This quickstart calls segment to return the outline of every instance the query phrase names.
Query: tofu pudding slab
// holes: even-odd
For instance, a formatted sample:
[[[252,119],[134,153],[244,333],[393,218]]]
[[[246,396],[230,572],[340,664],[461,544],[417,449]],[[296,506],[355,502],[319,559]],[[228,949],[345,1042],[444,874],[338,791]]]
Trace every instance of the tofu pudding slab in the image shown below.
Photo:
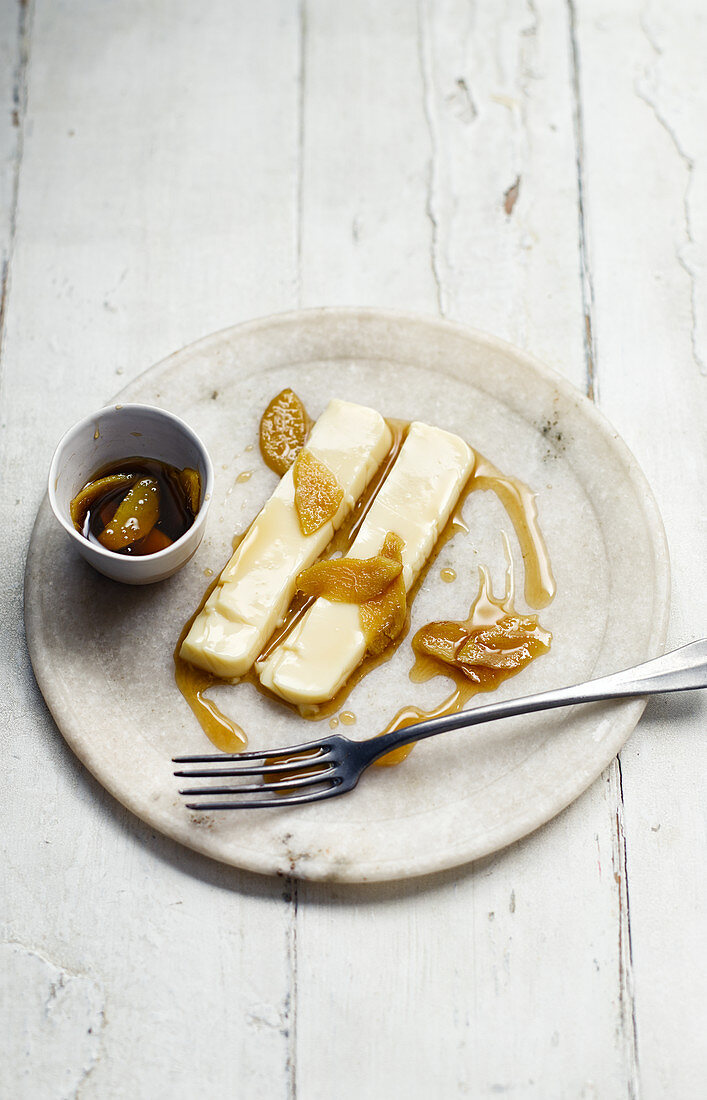
[[[457,501],[474,465],[474,452],[461,438],[438,428],[415,422],[411,426],[396,461],[378,493],[347,555],[355,559],[371,558],[380,553],[388,531],[403,539],[402,557],[403,575],[406,591],[410,590],[432,550]],[[272,692],[299,706],[317,705],[332,698],[365,657],[366,643],[358,604],[331,601],[320,596],[292,631],[257,668],[261,683]]]
[[[391,447],[392,433],[381,415],[369,407],[333,399],[315,424],[307,441],[307,451],[333,474],[344,494],[336,513],[311,534],[303,534],[295,501],[295,486],[292,467],[286,472],[269,501],[265,504],[221,574],[218,583],[181,645],[182,659],[223,679],[238,678],[249,670],[269,637],[283,620],[293,596],[297,574],[320,556],[367,486]]]

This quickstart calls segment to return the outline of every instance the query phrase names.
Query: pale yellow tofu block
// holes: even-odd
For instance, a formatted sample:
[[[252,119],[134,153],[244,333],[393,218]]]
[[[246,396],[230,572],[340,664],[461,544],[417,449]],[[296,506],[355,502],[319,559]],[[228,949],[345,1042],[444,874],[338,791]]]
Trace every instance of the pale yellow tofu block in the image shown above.
[[[415,421],[411,426],[397,459],[375,499],[347,556],[366,559],[380,552],[387,532],[393,532],[403,539],[403,576],[407,591],[411,588],[449,518],[474,465],[474,452],[460,437]],[[332,699],[365,656],[366,644],[361,625],[358,605],[334,602],[319,597],[297,626],[257,669],[262,684],[280,696],[305,708]]]
[[[345,494],[336,516],[309,537],[301,532],[295,501],[292,469],[284,475],[274,493],[254,521],[219,578],[219,582],[189,632],[180,650],[181,656],[190,663],[228,679],[239,677],[249,670],[269,637],[283,620],[292,598],[297,574],[314,562],[321,554],[368,484],[392,445],[392,433],[380,414],[369,407],[333,399],[314,425],[306,445],[308,450],[331,470]]]

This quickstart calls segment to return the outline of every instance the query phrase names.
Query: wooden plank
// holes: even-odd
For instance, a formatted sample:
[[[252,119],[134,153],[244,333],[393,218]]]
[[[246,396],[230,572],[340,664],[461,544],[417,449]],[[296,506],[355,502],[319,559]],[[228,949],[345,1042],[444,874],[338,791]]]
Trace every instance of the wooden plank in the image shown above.
[[[304,41],[302,75],[301,305],[367,304],[429,311],[436,301],[435,262],[431,247],[429,214],[424,213],[428,183],[428,144],[421,93],[416,11],[410,0],[394,0],[382,10],[374,0],[351,5],[307,0],[303,10]]]
[[[312,991],[300,988],[297,1024],[300,1077],[315,1098],[326,1096],[325,1083],[339,1074],[338,1095],[481,1096],[500,1094],[578,1096],[604,1095],[630,1095],[627,1048],[619,994],[619,911],[615,875],[619,874],[610,831],[612,795],[608,777],[542,831],[496,857],[475,866],[406,885],[326,892],[322,888],[300,887],[308,906],[300,910],[298,969],[302,973],[316,966],[322,978],[318,1012],[327,1015],[336,1044],[311,1036],[306,1047]],[[357,1072],[342,1074],[340,1066],[355,1066]]]
[[[672,559],[673,589],[669,645],[677,645],[705,634],[707,603],[702,583],[707,539],[701,502],[707,465],[707,346],[705,328],[705,266],[707,262],[707,140],[703,129],[707,98],[703,64],[707,43],[705,12],[689,5],[577,4],[585,124],[590,245],[595,282],[595,326],[600,367],[601,404],[628,441],[651,482],[664,517]],[[704,953],[707,901],[704,874],[707,846],[703,819],[704,775],[707,758],[707,704],[700,696],[651,701],[637,732],[621,755],[634,972],[637,1049],[643,1097],[698,1096],[703,1091],[707,1062],[704,1040],[707,975]]]
[[[435,266],[442,288],[438,296],[443,314],[491,332],[533,352],[584,390],[583,328],[578,323],[581,299],[577,273],[577,188],[572,107],[572,80],[564,6],[556,0],[539,4],[509,3],[500,19],[497,4],[470,6],[456,0],[446,0],[441,4],[420,3],[419,49],[430,162],[427,204]]]
[[[337,248],[324,254],[317,220],[321,204],[303,209],[303,282],[308,302],[317,264],[316,291],[324,302],[339,301],[342,283],[403,308],[413,303],[506,336],[538,354],[583,388],[588,380],[580,256],[574,79],[567,10],[561,3],[507,4],[500,19],[497,5],[449,3],[360,7],[333,3],[307,3],[304,165],[326,166],[317,186]],[[580,800],[541,832],[480,865],[410,884],[333,890],[305,883],[298,886],[296,1055],[298,1089],[308,1097],[327,1097],[335,1080],[337,1095],[488,1096],[504,1092],[542,1096],[634,1095],[636,1088],[621,837],[616,824],[621,800],[614,768]],[[365,196],[367,226],[377,228],[368,253],[361,255],[361,241],[345,237],[353,209],[348,183],[354,171],[355,208]],[[366,40],[365,76],[345,58],[348,45]],[[398,193],[405,215],[399,219],[389,197]],[[396,127],[380,105],[396,103]],[[400,102],[396,79],[404,81],[405,101]],[[329,286],[325,261],[333,264],[334,279]]]
[[[11,891],[5,902],[4,957],[12,1000],[3,1012],[3,1040],[13,1043],[12,1058],[2,1059],[8,1095],[190,1096],[205,1085],[216,1092],[268,1098],[287,1095],[289,1087],[292,905],[283,898],[284,883],[218,868],[151,833],[109,799],[73,759],[45,710],[31,675],[22,634],[22,569],[25,549],[54,444],[62,431],[149,363],[206,331],[291,304],[296,277],[294,232],[299,28],[293,11],[279,3],[216,2],[203,9],[183,0],[169,5],[37,2],[29,58],[29,96],[3,354],[3,430],[0,436],[3,583],[2,618],[9,640],[2,678],[5,752],[3,809],[16,824],[3,838]]]
[[[0,100],[10,107],[0,123],[0,250],[13,260],[2,351],[0,461],[2,616],[9,642],[1,674],[6,807],[18,825],[3,838],[12,886],[0,956],[16,1012],[4,1010],[0,1041],[13,1044],[12,1096],[47,1094],[185,1096],[204,1085],[245,1096],[477,1095],[697,1096],[704,1079],[704,973],[699,950],[705,915],[704,846],[696,778],[704,769],[704,704],[684,700],[654,704],[616,767],[550,826],[484,864],[416,883],[350,889],[280,884],[212,866],[145,830],[111,801],[66,751],[37,694],[24,650],[20,598],[22,559],[53,443],[65,427],[154,360],[196,336],[239,319],[291,306],[358,302],[442,312],[525,345],[584,389],[596,371],[600,401],[644,464],[665,515],[676,574],[672,642],[704,632],[704,595],[695,583],[705,552],[693,513],[704,475],[704,187],[704,18],[689,5],[663,9],[554,0],[468,5],[458,0],[383,5],[330,2],[189,5],[40,3],[23,16],[29,114],[13,127],[10,101],[20,64],[17,11],[5,4],[0,19],[11,52],[0,73]],[[23,1078],[17,1050],[31,1056],[35,1079]]]
[[[20,163],[22,158],[23,120],[26,96],[26,67],[30,20],[25,6],[3,5],[0,9],[0,341],[3,324],[15,227]]]

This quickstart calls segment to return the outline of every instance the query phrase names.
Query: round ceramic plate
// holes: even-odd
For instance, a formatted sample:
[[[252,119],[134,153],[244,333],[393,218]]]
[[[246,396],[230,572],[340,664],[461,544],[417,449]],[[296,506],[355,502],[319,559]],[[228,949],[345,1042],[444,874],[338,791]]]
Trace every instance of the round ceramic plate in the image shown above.
[[[449,323],[396,313],[335,309],[287,314],[242,325],[203,339],[152,368],[123,391],[118,400],[157,404],[185,418],[206,442],[215,465],[216,485],[206,536],[195,558],[175,578],[147,588],[122,587],[95,573],[78,555],[43,503],[34,528],[26,572],[26,628],[35,674],[60,731],[80,759],[112,794],[150,826],[218,860],[251,870],[320,879],[358,881],[401,878],[448,868],[495,851],[540,826],[584,791],[622,747],[642,712],[642,701],[594,704],[452,733],[421,743],[403,766],[370,769],[352,794],[302,808],[201,814],[185,809],[170,757],[212,749],[174,683],[172,653],[181,628],[196,607],[209,580],[229,559],[233,534],[243,531],[273,490],[277,479],[260,460],[257,444],[258,421],[269,399],[286,385],[296,389],[314,418],[333,396],[373,406],[389,418],[419,419],[459,434],[504,471],[524,479],[537,493],[538,510],[557,582],[557,597],[539,616],[554,638],[552,649],[502,686],[498,699],[566,685],[638,663],[662,652],[668,607],[668,561],[662,525],[651,492],[630,453],[595,408],[568,383],[516,349],[496,339]],[[479,564],[487,565],[500,595],[506,567],[502,531],[509,534],[518,592],[523,592],[522,558],[506,515],[492,492],[471,495],[464,511],[471,532],[445,546],[414,603],[412,630],[391,661],[378,667],[355,688],[345,705],[357,718],[346,734],[362,738],[375,734],[407,702],[432,707],[448,694],[451,682],[441,677],[419,686],[409,682],[412,632],[425,621],[464,618],[477,589]],[[328,723],[307,721],[243,684],[217,689],[219,705],[245,726],[254,749],[295,743],[328,733]],[[456,571],[454,584],[440,580],[443,567]]]

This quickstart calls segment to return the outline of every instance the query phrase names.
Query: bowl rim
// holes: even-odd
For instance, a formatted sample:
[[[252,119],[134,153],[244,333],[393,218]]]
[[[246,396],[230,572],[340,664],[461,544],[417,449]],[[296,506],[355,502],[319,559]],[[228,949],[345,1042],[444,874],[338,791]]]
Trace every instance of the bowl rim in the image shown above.
[[[89,414],[72,425],[61,437],[55,448],[49,468],[47,491],[53,514],[64,529],[85,552],[88,547],[97,558],[112,562],[131,563],[126,565],[126,569],[146,569],[146,562],[165,561],[178,550],[203,527],[213,494],[214,472],[212,460],[204,443],[187,422],[177,415],[156,405],[132,402],[121,404],[109,404]],[[191,526],[169,546],[148,555],[136,556],[124,555],[89,541],[80,533],[63,513],[57,500],[56,488],[61,467],[61,457],[73,441],[92,428],[98,417],[124,412],[145,412],[162,418],[190,440],[198,451],[203,461],[206,473],[202,502]]]

